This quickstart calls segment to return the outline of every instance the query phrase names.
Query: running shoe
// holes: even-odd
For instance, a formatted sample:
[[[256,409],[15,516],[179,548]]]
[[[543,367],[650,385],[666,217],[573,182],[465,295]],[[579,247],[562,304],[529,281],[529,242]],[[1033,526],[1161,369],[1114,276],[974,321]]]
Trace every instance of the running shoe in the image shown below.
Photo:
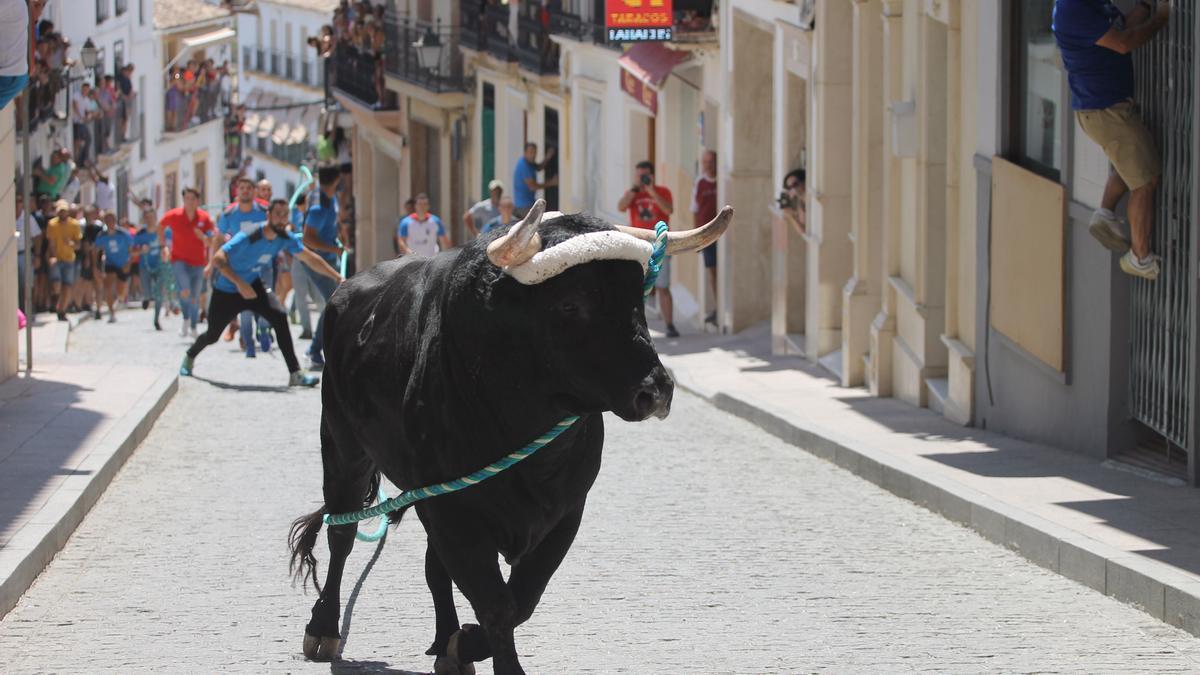
[[[302,371],[295,371],[290,373],[289,380],[289,386],[315,387],[320,381],[319,377],[303,373]]]
[[[1121,222],[1111,211],[1097,210],[1091,216],[1089,227],[1089,233],[1104,247],[1118,254],[1123,254],[1130,249],[1130,242],[1120,231]]]
[[[157,319],[155,319],[153,323],[154,329],[157,331],[162,331],[162,327]]]
[[[1157,279],[1161,271],[1160,258],[1159,256],[1152,254],[1143,259],[1139,260],[1131,249],[1126,254],[1121,257],[1119,261],[1119,266],[1125,273],[1152,281]]]
[[[197,325],[192,323],[190,326],[190,336],[194,338],[199,336]]]
[[[325,362],[321,354],[310,353],[308,354],[310,361],[310,369],[318,371],[323,369]]]
[[[179,372],[181,376],[192,376],[193,372],[194,360],[193,358],[185,354],[181,364]]]
[[[666,329],[666,338],[676,338],[680,337],[680,334],[676,328],[674,324],[667,324]]]
[[[143,299],[141,303],[142,308],[143,310],[147,310],[149,306],[150,302],[149,299]]]
[[[115,313],[113,313],[109,315],[108,323],[113,324],[111,323],[116,323]]]
[[[101,319],[101,312],[98,304],[97,307],[94,311],[94,313],[93,317],[96,321]]]
[[[304,340],[312,340],[312,333],[309,331],[302,331],[299,336],[299,339]]]
[[[272,338],[269,330],[265,330],[260,332],[258,336],[259,345],[263,353],[267,353],[270,351],[272,344]]]
[[[188,320],[185,316],[181,323],[179,334],[180,337],[187,337]]]

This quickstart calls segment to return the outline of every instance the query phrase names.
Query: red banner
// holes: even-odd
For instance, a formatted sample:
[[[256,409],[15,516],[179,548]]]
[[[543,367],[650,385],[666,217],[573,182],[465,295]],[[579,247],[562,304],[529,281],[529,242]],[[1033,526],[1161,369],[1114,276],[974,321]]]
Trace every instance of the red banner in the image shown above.
[[[605,23],[609,42],[668,41],[672,39],[673,16],[672,9],[672,0],[605,0]]]
[[[621,68],[621,87],[627,94],[650,110],[651,113],[656,115],[657,111],[657,94],[655,90],[646,84],[627,69]]]

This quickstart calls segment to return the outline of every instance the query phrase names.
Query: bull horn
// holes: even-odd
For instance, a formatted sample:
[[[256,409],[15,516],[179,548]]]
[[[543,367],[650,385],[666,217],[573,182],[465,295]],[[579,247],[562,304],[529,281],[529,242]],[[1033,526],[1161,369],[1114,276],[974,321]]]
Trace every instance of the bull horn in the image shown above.
[[[732,220],[733,208],[727,204],[712,221],[698,228],[682,231],[668,233],[667,250],[667,255],[673,255],[700,250],[715,242],[725,232]],[[623,226],[615,226],[618,230],[642,240],[653,244],[656,238],[654,231],[648,229]]]
[[[542,249],[538,232],[546,207],[546,202],[540,198],[533,205],[525,217],[509,229],[508,233],[489,244],[487,252],[490,262],[502,268],[519,265],[526,262]]]

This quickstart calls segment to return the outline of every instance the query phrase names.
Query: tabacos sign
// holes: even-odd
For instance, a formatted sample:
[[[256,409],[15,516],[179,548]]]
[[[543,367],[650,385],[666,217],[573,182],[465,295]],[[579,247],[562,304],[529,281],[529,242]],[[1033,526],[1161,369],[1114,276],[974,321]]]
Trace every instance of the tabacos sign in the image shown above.
[[[605,0],[605,19],[608,42],[670,41],[672,37],[673,16],[672,11],[672,0]]]

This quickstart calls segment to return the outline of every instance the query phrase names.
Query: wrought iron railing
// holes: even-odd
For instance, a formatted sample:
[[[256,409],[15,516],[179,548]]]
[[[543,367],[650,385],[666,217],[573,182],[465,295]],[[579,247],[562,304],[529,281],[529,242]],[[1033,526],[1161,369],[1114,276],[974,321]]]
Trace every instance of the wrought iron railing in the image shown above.
[[[714,0],[677,0],[673,6],[673,39],[677,42],[708,42],[717,40],[717,36],[712,19]]]
[[[1196,202],[1193,148],[1196,40],[1196,3],[1173,3],[1171,20],[1151,42],[1135,52],[1137,99],[1162,157],[1162,177],[1155,204],[1151,249],[1162,257],[1162,271],[1157,281],[1132,280],[1130,326],[1130,403],[1133,417],[1162,435],[1171,443],[1188,451],[1195,463],[1196,414],[1197,338],[1192,329],[1195,323],[1197,269],[1193,249],[1196,245]]]
[[[334,63],[333,71],[334,77],[333,86],[362,103],[377,109],[396,110],[398,104],[395,94],[383,86],[383,61],[373,53],[363,52],[351,45],[341,44],[336,47],[332,58]]]
[[[521,67],[539,75],[557,75],[559,71],[559,46],[549,39],[549,21],[543,22],[540,16],[533,17],[523,14],[519,17],[518,26],[517,54]]]
[[[439,24],[410,22],[406,17],[390,17],[385,21],[386,49],[386,70],[398,78],[438,93],[462,91],[466,89],[462,55],[458,48],[460,32],[457,28],[444,27]],[[424,54],[416,45],[419,41],[425,45],[437,45],[437,50],[427,46]]]
[[[483,31],[486,37],[486,46],[488,53],[500,60],[512,62],[518,61],[515,47],[516,37],[510,30],[510,5],[488,5],[483,18],[484,24]]]

